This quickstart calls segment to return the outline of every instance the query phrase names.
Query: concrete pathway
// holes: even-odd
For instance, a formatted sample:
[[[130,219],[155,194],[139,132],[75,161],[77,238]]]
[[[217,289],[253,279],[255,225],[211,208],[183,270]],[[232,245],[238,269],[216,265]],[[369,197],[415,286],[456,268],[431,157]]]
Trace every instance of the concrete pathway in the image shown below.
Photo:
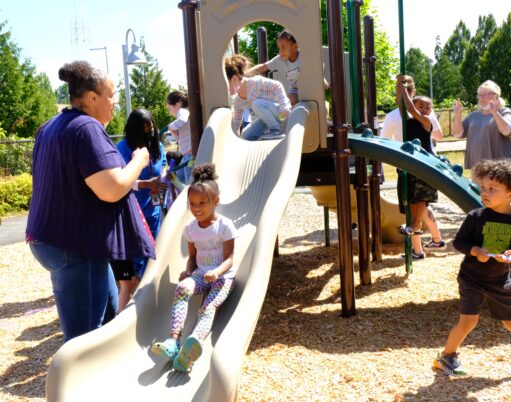
[[[25,239],[25,232],[27,221],[28,215],[21,215],[19,216],[6,218],[2,218],[0,226],[0,246],[8,245],[24,241]]]
[[[437,142],[436,148],[436,151],[442,153],[442,152],[459,151],[465,151],[466,145],[466,140],[457,140],[455,141],[441,141]]]

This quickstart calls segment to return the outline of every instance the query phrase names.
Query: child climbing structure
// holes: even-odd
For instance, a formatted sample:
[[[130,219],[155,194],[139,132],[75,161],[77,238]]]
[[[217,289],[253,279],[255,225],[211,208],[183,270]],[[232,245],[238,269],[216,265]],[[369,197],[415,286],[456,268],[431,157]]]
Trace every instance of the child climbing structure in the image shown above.
[[[335,156],[335,170],[330,170],[330,177],[338,186],[337,194],[346,194],[349,206],[348,130],[344,97],[343,60],[342,52],[336,52],[334,43],[342,43],[342,27],[339,0],[328,0],[329,47],[334,136],[329,140],[323,87],[320,6],[319,0],[209,0],[200,2],[196,1],[180,2],[185,18],[187,53],[196,50],[195,59],[198,63],[188,63],[189,68],[198,67],[189,77],[188,86],[191,115],[200,111],[200,120],[208,122],[195,139],[201,139],[196,158],[197,163],[210,162],[215,163],[219,178],[220,196],[219,212],[232,220],[239,232],[235,250],[235,263],[238,267],[235,289],[219,310],[212,329],[203,346],[203,352],[190,373],[178,373],[171,370],[170,364],[152,356],[148,350],[155,340],[165,338],[169,331],[169,319],[175,287],[187,257],[186,245],[182,237],[183,227],[193,218],[187,209],[186,188],[177,199],[164,221],[156,243],[157,260],[150,262],[137,292],[121,314],[105,326],[68,342],[53,357],[47,377],[47,400],[52,401],[132,400],[165,401],[234,401],[237,397],[240,368],[257,322],[268,284],[279,222],[299,176],[307,171],[299,169],[304,155]],[[260,20],[273,21],[284,26],[295,34],[305,61],[301,69],[300,102],[293,109],[288,120],[286,138],[281,140],[253,142],[245,141],[232,132],[228,89],[223,70],[223,56],[232,37],[245,25]],[[351,239],[350,208],[339,208],[347,200],[337,197],[340,219],[341,279],[348,294],[343,303],[344,316],[354,315],[353,266]],[[371,138],[358,138],[356,154],[373,158],[384,148]],[[199,298],[195,297],[191,302],[183,336],[187,335],[194,323]],[[414,148],[409,154],[412,161],[421,151]],[[413,163],[398,152],[406,161],[408,168]]]

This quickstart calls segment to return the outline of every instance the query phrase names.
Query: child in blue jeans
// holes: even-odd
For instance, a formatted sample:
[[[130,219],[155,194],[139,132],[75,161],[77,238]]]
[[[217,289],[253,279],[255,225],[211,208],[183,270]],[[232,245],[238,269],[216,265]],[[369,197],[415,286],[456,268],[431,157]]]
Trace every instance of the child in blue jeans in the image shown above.
[[[184,236],[188,243],[189,256],[186,268],[181,274],[176,288],[171,317],[170,337],[162,342],[156,342],[151,346],[151,351],[156,354],[173,360],[173,366],[175,370],[185,372],[190,370],[195,362],[201,355],[203,342],[211,330],[215,312],[226,299],[232,290],[234,285],[235,269],[233,262],[234,240],[237,235],[236,228],[231,220],[214,211],[219,202],[219,189],[216,180],[215,167],[211,164],[202,164],[194,168],[192,172],[193,181],[188,189],[188,196],[189,208],[195,219],[185,227]],[[195,294],[206,294],[205,298],[199,310],[197,323],[190,336],[185,339],[181,347],[180,339],[187,313],[189,298]]]
[[[245,110],[250,108],[256,117],[242,132],[241,136],[248,140],[271,140],[284,138],[285,134],[282,130],[282,124],[289,114],[291,109],[291,105],[283,86],[280,82],[261,76],[249,77],[245,76],[250,62],[242,55],[234,55],[225,59],[224,64],[226,75],[228,79],[230,95],[234,96],[233,107],[232,129],[235,133],[239,132]]]

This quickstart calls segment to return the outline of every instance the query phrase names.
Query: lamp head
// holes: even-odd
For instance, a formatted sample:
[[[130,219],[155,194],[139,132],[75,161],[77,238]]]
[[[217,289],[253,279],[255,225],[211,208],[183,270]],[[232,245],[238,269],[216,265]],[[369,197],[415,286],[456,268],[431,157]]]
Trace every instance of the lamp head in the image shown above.
[[[132,45],[131,52],[128,56],[127,59],[126,64],[131,65],[138,65],[147,64],[147,61],[144,55],[140,50],[140,48],[137,44],[133,43]]]

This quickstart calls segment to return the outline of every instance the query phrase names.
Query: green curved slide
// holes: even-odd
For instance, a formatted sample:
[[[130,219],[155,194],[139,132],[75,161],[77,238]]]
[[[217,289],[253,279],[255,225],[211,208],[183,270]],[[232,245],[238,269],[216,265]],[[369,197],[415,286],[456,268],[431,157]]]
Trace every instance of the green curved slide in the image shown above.
[[[349,134],[349,146],[353,154],[386,163],[406,171],[428,183],[443,193],[466,212],[483,206],[479,196],[479,188],[461,175],[462,169],[459,165],[451,166],[445,158],[438,157],[427,152],[416,142],[407,142],[403,143],[385,138],[362,134]]]

